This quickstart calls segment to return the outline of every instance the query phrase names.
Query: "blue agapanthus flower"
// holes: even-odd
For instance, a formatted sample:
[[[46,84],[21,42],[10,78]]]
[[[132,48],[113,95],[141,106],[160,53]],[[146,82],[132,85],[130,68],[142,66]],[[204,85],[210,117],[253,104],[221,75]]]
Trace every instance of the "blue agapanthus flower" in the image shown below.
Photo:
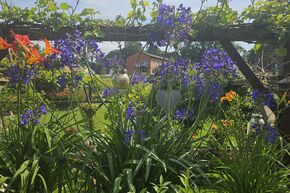
[[[18,66],[11,66],[10,68],[9,66],[7,73],[9,81],[12,86],[14,86],[18,83],[26,85],[28,85],[35,76],[37,76],[39,71],[38,68],[34,67],[29,67],[21,68]]]
[[[253,90],[252,95],[252,100],[255,101],[259,99],[261,95],[261,91],[257,90]]]
[[[192,9],[184,7],[182,3],[177,7],[164,4],[160,4],[158,10],[158,15],[157,15],[155,27],[156,27],[156,32],[152,32],[149,37],[150,37],[150,43],[152,44],[156,44],[159,46],[165,46],[169,45],[174,41],[178,39],[185,41],[189,41],[189,34],[192,28],[192,15],[191,10]]]
[[[278,136],[278,132],[277,129],[273,128],[274,127],[269,127],[268,131],[265,137],[266,142],[269,144],[273,143],[277,140]]]
[[[234,62],[233,61],[228,54],[224,50],[214,49],[208,49],[202,54],[201,58],[201,62],[196,63],[196,68],[199,74],[211,75],[216,76],[236,76],[237,74],[237,69]]]
[[[130,102],[126,110],[126,119],[128,120],[132,118],[133,116],[134,111],[133,104],[134,103]]]
[[[141,129],[137,131],[138,136],[139,136],[141,141],[144,141],[146,136],[145,135],[145,131]]]
[[[103,92],[103,97],[106,98],[110,97],[119,92],[119,90],[115,88],[105,88]]]
[[[38,124],[40,123],[40,119],[42,115],[46,114],[47,112],[45,105],[43,105],[38,108],[30,109],[24,111],[24,112],[20,117],[20,124],[23,125],[28,125],[30,123]]]
[[[145,77],[147,76],[143,74],[139,74],[135,73],[131,78],[131,83],[132,85],[140,83],[147,83],[148,81],[147,77]]]
[[[264,95],[264,100],[265,98],[264,103],[264,105],[268,106],[270,108],[275,108],[273,109],[277,108],[277,104],[274,98],[274,95],[270,93],[268,93]]]
[[[66,85],[68,81],[68,80],[65,74],[63,74],[58,78],[57,83],[61,88],[64,88]]]
[[[128,129],[128,130],[124,132],[125,137],[124,138],[125,143],[129,143],[132,139],[135,133],[136,132],[132,129]]]
[[[104,57],[104,53],[100,50],[98,43],[93,39],[86,39],[83,34],[83,33],[77,30],[75,30],[74,34],[66,34],[66,37],[62,38],[59,39],[54,42],[54,47],[58,50],[62,52],[62,54],[53,54],[52,58],[58,58],[63,66],[66,65],[66,66],[70,66],[75,63],[82,62],[84,58],[85,59],[87,59],[88,55],[90,55],[92,59],[96,62],[103,58]]]
[[[184,119],[193,120],[194,118],[194,112],[193,110],[189,110],[185,108],[180,109],[176,110],[175,114],[174,118],[175,116],[175,119],[180,120],[186,120]]]

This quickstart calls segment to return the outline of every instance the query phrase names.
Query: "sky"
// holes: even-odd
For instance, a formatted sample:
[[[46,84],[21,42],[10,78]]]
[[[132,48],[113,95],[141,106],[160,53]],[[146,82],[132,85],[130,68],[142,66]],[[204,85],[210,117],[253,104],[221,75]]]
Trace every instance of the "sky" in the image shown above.
[[[100,14],[99,17],[103,19],[114,19],[118,15],[127,16],[127,14],[131,9],[130,4],[130,0],[81,0],[77,8],[78,12],[85,8],[93,8],[101,13]],[[199,10],[201,4],[201,0],[164,0],[163,2],[167,4],[176,5],[183,4],[188,7],[191,7],[192,10],[195,11]],[[230,7],[240,12],[244,9],[251,4],[251,0],[230,0]],[[100,46],[105,53],[118,48],[118,44],[115,42],[105,42],[100,45]],[[23,7],[30,7],[34,5],[35,0],[10,0],[14,4]],[[57,3],[66,2],[71,5],[74,6],[77,0],[56,0]],[[216,4],[217,0],[208,0],[204,5],[204,7],[212,6]],[[240,43],[245,49],[249,49],[253,46],[246,43]],[[151,3],[155,0],[147,0]]]

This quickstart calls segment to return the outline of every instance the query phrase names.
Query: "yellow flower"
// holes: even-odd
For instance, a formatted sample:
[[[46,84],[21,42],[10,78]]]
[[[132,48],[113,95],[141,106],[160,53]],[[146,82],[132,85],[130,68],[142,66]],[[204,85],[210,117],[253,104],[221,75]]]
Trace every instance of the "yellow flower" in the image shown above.
[[[290,99],[287,103],[287,105],[290,105]]]

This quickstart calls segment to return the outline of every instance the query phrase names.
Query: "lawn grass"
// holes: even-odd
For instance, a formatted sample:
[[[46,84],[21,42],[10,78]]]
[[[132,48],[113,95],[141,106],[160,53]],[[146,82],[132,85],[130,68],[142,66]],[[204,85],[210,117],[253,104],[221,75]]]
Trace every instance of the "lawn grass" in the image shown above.
[[[78,109],[75,109],[71,110],[57,110],[54,112],[54,116],[59,117],[61,117],[65,115],[66,116],[62,119],[64,123],[68,122],[71,124],[75,123],[80,122],[86,118],[82,115],[82,114]],[[106,120],[105,119],[105,115],[107,112],[107,110],[105,106],[101,106],[96,113],[93,119],[93,127],[95,130],[99,130],[103,131],[106,129],[106,125],[110,123],[110,121]],[[44,123],[49,121],[52,115],[53,114],[49,112],[41,118]]]
[[[85,117],[83,117],[82,113],[77,109],[68,109],[66,110],[55,110],[53,113],[48,111],[47,114],[43,115],[41,118],[41,123],[45,124],[49,122],[53,117],[59,119],[64,126],[68,126],[74,127],[78,123],[80,123],[79,125],[86,125],[81,123],[82,121],[82,120],[85,121]],[[105,120],[105,115],[107,112],[107,110],[105,106],[101,106],[96,113],[93,119],[93,128],[94,130],[105,131],[106,129],[106,125],[110,123],[110,121],[109,120]],[[8,127],[14,124],[17,118],[16,114],[11,116],[6,116],[5,119],[5,123]],[[83,126],[82,127],[83,129],[87,129]]]

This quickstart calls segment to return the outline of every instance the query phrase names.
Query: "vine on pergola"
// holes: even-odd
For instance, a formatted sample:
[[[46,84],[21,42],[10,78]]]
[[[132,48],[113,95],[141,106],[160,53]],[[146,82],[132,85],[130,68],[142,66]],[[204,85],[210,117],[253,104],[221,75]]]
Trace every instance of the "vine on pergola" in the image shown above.
[[[247,8],[240,14],[229,7],[229,0],[217,0],[216,6],[205,8],[203,6],[206,0],[201,0],[201,5],[199,11],[192,13],[192,28],[190,31],[191,40],[197,40],[203,35],[204,41],[219,41],[224,48],[237,64],[239,68],[255,89],[267,91],[264,86],[250,69],[231,43],[230,41],[239,40],[247,40],[258,41],[264,40],[268,41],[274,39],[278,49],[277,53],[281,56],[286,56],[290,61],[290,48],[283,48],[283,44],[289,40],[290,16],[290,6],[288,0],[260,0],[256,2],[252,1],[252,5]],[[0,18],[3,27],[19,25],[25,28],[30,25],[38,24],[48,28],[53,28],[53,32],[60,32],[65,28],[69,27],[70,29],[79,28],[84,30],[88,36],[103,37],[105,32],[109,34],[111,29],[115,30],[112,37],[120,37],[119,29],[124,30],[120,38],[126,41],[128,29],[134,29],[131,41],[141,41],[146,39],[138,39],[141,32],[145,30],[146,33],[156,30],[153,26],[157,19],[157,10],[162,2],[162,0],[157,0],[153,3],[150,15],[152,19],[150,22],[146,17],[147,10],[150,8],[148,1],[142,0],[130,0],[132,11],[129,12],[127,17],[117,16],[115,20],[106,20],[99,18],[99,12],[91,8],[87,8],[79,12],[75,12],[81,0],[77,0],[75,5],[70,5],[66,3],[57,3],[56,0],[36,0],[35,6],[28,8],[22,8],[14,5],[8,0],[0,0],[1,9]],[[248,38],[240,39],[232,35],[235,33],[224,33],[228,27],[235,32],[239,31],[241,26],[245,26],[245,22],[253,22],[250,28],[257,25],[257,27],[266,26],[267,28],[260,31],[256,31],[256,36],[251,39],[251,33],[247,34],[247,30],[236,33]],[[259,30],[254,28],[248,31]],[[263,46],[257,46],[259,49]],[[103,30],[108,28],[109,31]],[[273,33],[268,36],[269,32]]]

